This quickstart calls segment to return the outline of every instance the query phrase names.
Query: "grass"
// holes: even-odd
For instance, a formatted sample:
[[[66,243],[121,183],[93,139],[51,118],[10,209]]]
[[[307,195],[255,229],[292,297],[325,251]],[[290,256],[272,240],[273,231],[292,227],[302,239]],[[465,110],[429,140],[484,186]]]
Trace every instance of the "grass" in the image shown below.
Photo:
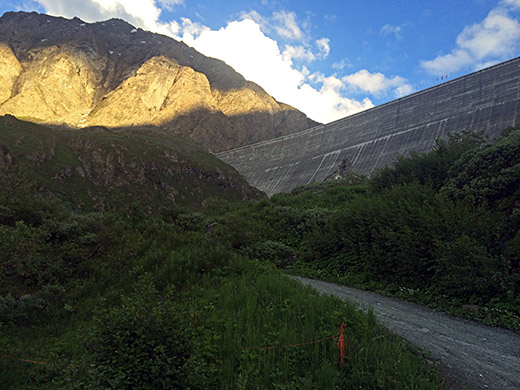
[[[421,355],[402,340],[390,334],[378,325],[372,313],[366,315],[352,305],[331,297],[324,297],[288,278],[272,268],[235,258],[229,265],[215,269],[216,274],[204,273],[197,282],[181,289],[176,301],[192,321],[192,343],[204,362],[203,370],[212,374],[211,388],[230,389],[337,389],[353,388],[374,389],[440,389],[443,382],[439,375],[428,366]],[[78,306],[76,311],[45,326],[21,328],[3,328],[0,332],[0,343],[3,353],[23,359],[40,360],[49,364],[44,365],[0,357],[0,379],[5,389],[32,389],[89,388],[80,386],[75,388],[73,383],[81,383],[76,367],[80,367],[84,354],[82,347],[90,323],[84,320],[91,308]],[[337,335],[342,320],[346,323],[347,357],[342,367],[335,340],[331,339],[312,344],[286,348],[282,346],[318,340]],[[157,276],[164,278],[165,263],[156,264]],[[187,267],[187,275],[193,276],[194,268]],[[188,259],[192,250],[188,250],[181,258]],[[175,262],[182,261],[178,256]]]
[[[204,315],[201,328],[206,337],[216,339],[217,355],[221,365],[221,389],[271,388],[276,389],[332,389],[336,388],[437,389],[442,382],[434,372],[430,371],[419,355],[403,341],[390,334],[376,323],[373,313],[365,315],[352,305],[331,297],[322,297],[310,288],[305,288],[275,271],[267,270],[260,274],[250,271],[238,276],[227,278],[220,285],[200,291]],[[344,367],[340,366],[339,353],[336,347],[337,333],[343,320],[346,324],[347,356]],[[312,344],[286,348],[284,346],[320,340],[331,336],[336,338]]]

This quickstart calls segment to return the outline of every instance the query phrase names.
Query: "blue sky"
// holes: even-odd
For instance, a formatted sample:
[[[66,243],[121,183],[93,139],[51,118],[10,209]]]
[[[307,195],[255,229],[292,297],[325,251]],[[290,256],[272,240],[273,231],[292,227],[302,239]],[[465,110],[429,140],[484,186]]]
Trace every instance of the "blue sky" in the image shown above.
[[[520,55],[520,0],[439,0],[435,1],[385,0],[355,0],[319,2],[315,1],[263,0],[251,1],[159,0],[0,0],[0,12],[21,10],[42,12],[67,17],[77,16],[88,23],[118,16],[139,27],[171,36],[188,44],[204,54],[224,60],[248,79],[256,82],[278,100],[298,108],[314,119],[326,123],[385,102]]]

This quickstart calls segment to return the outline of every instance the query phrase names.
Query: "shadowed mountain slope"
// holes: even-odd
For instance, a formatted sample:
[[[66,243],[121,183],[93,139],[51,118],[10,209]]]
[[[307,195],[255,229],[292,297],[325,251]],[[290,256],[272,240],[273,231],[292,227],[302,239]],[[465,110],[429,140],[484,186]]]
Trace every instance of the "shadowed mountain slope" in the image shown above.
[[[45,195],[54,195],[68,203],[73,209],[85,211],[95,210],[102,211],[114,208],[127,208],[131,203],[138,201],[155,210],[159,207],[175,204],[179,206],[200,206],[207,197],[217,197],[232,200],[258,199],[265,195],[247,184],[234,169],[217,159],[189,140],[169,133],[159,128],[150,126],[127,129],[108,129],[104,127],[92,127],[81,130],[57,129],[22,121],[10,116],[2,116],[0,120],[0,186],[3,191],[10,191],[14,194],[21,192]]]

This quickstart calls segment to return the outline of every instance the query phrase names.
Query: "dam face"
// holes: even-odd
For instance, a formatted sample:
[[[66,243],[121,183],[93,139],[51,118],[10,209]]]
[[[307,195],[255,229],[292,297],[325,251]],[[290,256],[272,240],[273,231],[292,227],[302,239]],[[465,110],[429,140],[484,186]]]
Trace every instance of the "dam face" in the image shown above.
[[[493,137],[499,134],[504,128],[518,124],[520,120],[520,57],[390,102],[331,123],[286,136],[219,153],[217,157],[236,168],[250,183],[270,196],[276,193],[287,192],[298,186],[323,181],[334,176],[343,160],[348,159],[355,173],[369,174],[375,170],[391,164],[398,155],[408,155],[411,151],[424,152],[433,149],[436,139],[462,131],[483,132]]]

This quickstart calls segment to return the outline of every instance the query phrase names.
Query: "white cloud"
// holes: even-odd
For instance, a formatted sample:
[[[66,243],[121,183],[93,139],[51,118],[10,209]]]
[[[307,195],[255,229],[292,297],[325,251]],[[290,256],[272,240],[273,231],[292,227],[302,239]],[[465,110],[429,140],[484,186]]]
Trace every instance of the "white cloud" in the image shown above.
[[[273,19],[276,24],[274,27],[277,33],[281,36],[287,39],[294,40],[299,40],[303,39],[304,35],[296,20],[296,14],[293,12],[280,11],[273,14]]]
[[[242,12],[240,15],[240,20],[244,20],[249,19],[254,21],[258,24],[262,26],[262,30],[267,28],[269,23],[268,22],[266,18],[265,18],[256,11],[254,10],[253,10],[249,12]]]
[[[395,97],[401,97],[410,93],[414,90],[411,85],[407,83],[407,80],[399,76],[395,76],[391,78],[386,77],[383,73],[370,73],[368,70],[364,69],[355,73],[343,77],[342,80],[349,86],[356,89],[367,92],[375,96],[380,96],[385,94],[392,90]]]
[[[500,4],[506,7],[519,8],[520,8],[520,0],[502,0]]]
[[[249,19],[230,22],[226,27],[218,30],[205,30],[198,37],[182,36],[184,42],[207,56],[219,58],[223,60],[238,71],[247,79],[254,81],[273,94],[283,95],[283,84],[300,85],[305,77],[298,71],[292,68],[292,61],[283,58],[276,41],[265,36],[257,23]],[[275,96],[280,100],[284,97]]]
[[[322,38],[318,40],[316,40],[316,43],[319,49],[319,59],[323,59],[327,58],[330,52],[330,39],[326,38]]]
[[[352,63],[347,59],[343,59],[339,62],[335,63],[332,64],[332,68],[338,70],[343,70],[346,68],[350,68],[354,67]]]
[[[294,59],[301,59],[310,62],[316,60],[316,57],[312,51],[302,46],[296,46],[286,45],[284,50],[282,54],[284,61],[291,61]]]
[[[405,83],[397,87],[394,91],[394,95],[396,98],[400,98],[401,97],[406,96],[414,92],[414,88],[409,84]]]
[[[430,73],[437,75],[455,72],[465,67],[470,66],[475,69],[486,63],[495,63],[508,57],[513,55],[517,52],[520,41],[520,23],[510,15],[506,8],[499,7],[490,11],[486,18],[481,22],[464,28],[462,32],[458,35],[456,42],[456,46],[449,54],[437,56],[435,59],[421,62],[421,66]],[[520,0],[506,0],[500,4],[511,6],[520,7]]]
[[[185,41],[192,41],[201,35],[204,31],[208,31],[211,29],[199,23],[191,21],[189,18],[181,18],[181,24],[178,29],[175,33],[175,37],[182,31]]]
[[[327,77],[321,74],[312,74],[304,67],[300,70],[295,68],[292,59],[311,59],[315,56],[302,46],[286,46],[284,52],[280,52],[278,43],[264,34],[259,24],[249,18],[243,20],[230,22],[224,29],[203,31],[198,38],[184,41],[206,55],[222,59],[239,72],[247,79],[251,80],[262,86],[265,90],[279,101],[284,102],[304,112],[313,119],[326,123],[374,106],[369,99],[358,101],[342,96],[341,90],[345,90],[345,82],[333,76]]]
[[[323,38],[315,41],[317,49],[317,53],[314,53],[311,48],[300,45],[298,46],[286,45],[282,55],[285,61],[299,60],[303,60],[309,62],[319,59],[324,60],[330,53],[329,38]]]
[[[160,5],[169,10],[173,10],[175,6],[184,5],[184,0],[158,0]]]
[[[344,97],[341,92],[345,88],[345,84],[341,80],[334,76],[327,77],[319,73],[314,73],[309,78],[313,81],[322,85],[320,89],[315,89],[308,84],[304,84],[299,88],[300,92],[298,96],[301,101],[301,106],[305,105],[308,107],[306,112],[312,118],[327,123],[370,108],[374,106],[369,98],[365,98],[361,101]],[[327,120],[320,119],[320,117]]]
[[[511,18],[504,12],[500,10],[496,10],[490,12],[484,21],[480,24],[465,28],[462,33],[458,36],[457,41],[458,46],[467,51],[479,60],[486,57],[490,57],[503,56],[512,50],[518,42],[520,35],[520,22]]]

